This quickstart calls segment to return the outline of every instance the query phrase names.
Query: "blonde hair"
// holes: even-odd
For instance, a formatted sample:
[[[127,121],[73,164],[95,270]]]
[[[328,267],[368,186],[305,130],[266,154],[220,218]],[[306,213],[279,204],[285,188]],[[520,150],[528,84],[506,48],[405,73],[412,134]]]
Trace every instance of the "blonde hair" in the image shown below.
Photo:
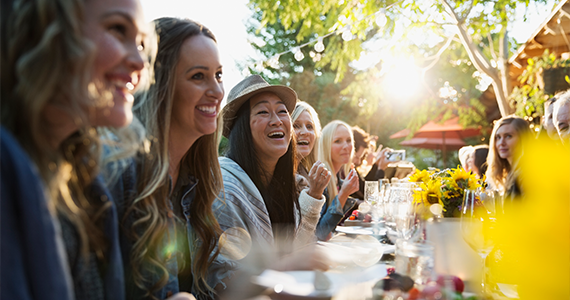
[[[204,35],[215,40],[213,34],[206,28],[194,21],[174,18],[161,18],[154,21],[160,38],[155,66],[155,81],[147,91],[137,96],[136,114],[141,120],[147,131],[148,145],[147,153],[142,156],[138,166],[137,175],[139,179],[137,185],[138,194],[127,214],[134,213],[138,218],[130,229],[134,237],[134,243],[131,259],[135,282],[141,289],[147,289],[141,268],[145,261],[159,269],[162,274],[160,280],[148,291],[150,295],[168,282],[168,272],[165,261],[166,257],[160,247],[168,234],[169,216],[172,211],[168,202],[169,188],[168,180],[169,176],[169,135],[176,80],[176,67],[180,57],[180,49],[184,42],[193,36]],[[192,146],[182,159],[180,170],[184,164],[193,176],[199,179],[196,189],[196,199],[191,203],[189,221],[200,240],[198,251],[191,265],[192,269],[194,285],[200,293],[205,293],[204,289],[214,291],[206,282],[206,274],[208,267],[217,256],[216,244],[217,236],[221,231],[211,208],[213,202],[222,188],[222,179],[217,150],[219,130],[214,133],[200,137]],[[220,129],[222,119],[220,114],[217,119]],[[142,231],[141,236],[136,234]]]
[[[486,177],[490,179],[498,190],[506,191],[507,187],[514,183],[516,173],[515,166],[519,158],[513,159],[513,166],[509,163],[507,159],[501,158],[496,148],[496,132],[502,125],[512,124],[519,138],[518,146],[521,145],[521,140],[524,139],[527,134],[530,134],[529,124],[522,118],[515,116],[507,116],[498,120],[495,124],[490,138],[489,153],[487,159],[487,163],[488,167],[486,173]]]
[[[318,145],[318,158],[326,167],[331,173],[335,172],[333,165],[331,152],[334,134],[339,126],[344,126],[349,131],[353,146],[351,152],[349,163],[343,165],[339,171],[343,171],[346,176],[350,168],[350,163],[352,160],[352,156],[354,152],[354,140],[351,127],[345,122],[338,120],[334,120],[327,124],[322,130]],[[337,185],[337,177],[334,173],[327,186],[329,195],[328,204],[338,195]]]
[[[317,113],[311,105],[303,101],[299,100],[296,105],[291,115],[292,120],[293,124],[299,117],[303,112],[307,112],[309,115],[313,123],[315,134],[315,142],[313,148],[309,154],[305,157],[301,159],[301,164],[307,169],[305,170],[310,170],[313,165],[317,160],[318,148],[318,144],[319,138],[321,134],[321,126],[319,118]]]

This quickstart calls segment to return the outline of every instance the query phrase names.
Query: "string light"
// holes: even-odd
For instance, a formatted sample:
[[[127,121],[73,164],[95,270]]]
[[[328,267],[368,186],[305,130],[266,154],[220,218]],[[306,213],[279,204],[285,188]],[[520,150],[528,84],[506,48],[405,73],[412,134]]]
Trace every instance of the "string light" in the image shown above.
[[[319,52],[320,53],[324,51],[325,47],[323,41],[323,37],[319,37],[317,42],[314,47],[315,51]]]
[[[380,10],[376,15],[375,21],[377,25],[381,28],[386,25],[387,21],[387,18],[384,12],[384,10]]]
[[[280,55],[278,54],[274,56],[268,61],[268,65],[273,68],[275,69],[279,67],[279,59]]]
[[[286,51],[277,54],[268,60],[265,64],[273,68],[279,68],[279,57],[284,54],[289,53],[294,53],[294,57],[297,61],[301,61],[305,57],[301,50],[304,47],[315,43],[314,50],[318,53],[309,53],[314,62],[317,62],[321,60],[325,47],[323,40],[328,37],[334,34],[341,34],[342,39],[347,42],[352,40],[356,37],[351,33],[351,24],[335,30],[336,26],[332,28],[333,31]],[[402,1],[397,1],[382,9],[375,13],[359,19],[362,21],[374,17],[376,23],[380,28],[387,24],[388,19],[385,13],[387,9]],[[254,65],[255,70],[259,72],[263,71],[263,62],[259,62]],[[349,20],[344,16],[340,16],[338,21],[344,24]]]
[[[294,56],[294,58],[298,61],[299,61],[303,60],[304,56],[304,55],[298,46],[293,52],[295,53]]]
[[[353,39],[353,35],[349,26],[347,26],[345,30],[343,32],[341,36],[343,40],[347,42]]]

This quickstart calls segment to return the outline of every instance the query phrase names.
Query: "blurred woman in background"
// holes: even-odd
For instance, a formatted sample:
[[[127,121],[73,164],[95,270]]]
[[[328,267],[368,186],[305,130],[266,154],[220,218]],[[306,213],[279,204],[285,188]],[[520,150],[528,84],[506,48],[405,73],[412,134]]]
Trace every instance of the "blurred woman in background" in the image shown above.
[[[470,164],[469,168],[475,175],[476,173],[477,178],[482,178],[486,172],[487,168],[487,159],[489,151],[489,145],[478,145],[473,147],[473,150],[470,155],[468,162]]]
[[[486,175],[492,188],[498,189],[501,193],[505,193],[508,195],[517,196],[521,194],[520,188],[517,182],[518,171],[516,166],[520,157],[517,151],[521,144],[521,140],[531,133],[528,123],[522,118],[515,116],[507,116],[500,119],[495,123],[490,139],[489,154],[487,160],[488,170],[487,168]]]

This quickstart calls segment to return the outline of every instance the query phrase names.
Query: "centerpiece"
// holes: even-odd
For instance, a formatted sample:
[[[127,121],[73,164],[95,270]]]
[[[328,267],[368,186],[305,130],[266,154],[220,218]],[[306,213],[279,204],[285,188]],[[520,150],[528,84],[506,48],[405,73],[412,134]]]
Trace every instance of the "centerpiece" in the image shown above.
[[[459,217],[465,189],[474,189],[483,188],[484,178],[480,180],[476,176],[458,166],[457,168],[447,169],[441,171],[436,169],[432,170],[416,170],[410,177],[409,181],[417,183],[418,187],[413,191],[414,203],[418,205],[424,218],[434,217]]]

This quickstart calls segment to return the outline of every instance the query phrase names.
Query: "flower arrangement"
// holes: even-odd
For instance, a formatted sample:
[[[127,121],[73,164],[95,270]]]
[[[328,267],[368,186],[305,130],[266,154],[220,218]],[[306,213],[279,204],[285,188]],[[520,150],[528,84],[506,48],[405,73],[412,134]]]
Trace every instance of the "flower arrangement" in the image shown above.
[[[436,170],[417,170],[410,176],[409,181],[417,183],[418,187],[414,192],[414,203],[419,204],[423,207],[429,209],[429,213],[446,217],[458,217],[460,213],[460,208],[462,204],[464,192],[465,189],[475,189],[483,187],[484,178],[481,180],[477,179],[476,175],[466,171],[459,166],[454,169],[446,169],[442,171]]]

